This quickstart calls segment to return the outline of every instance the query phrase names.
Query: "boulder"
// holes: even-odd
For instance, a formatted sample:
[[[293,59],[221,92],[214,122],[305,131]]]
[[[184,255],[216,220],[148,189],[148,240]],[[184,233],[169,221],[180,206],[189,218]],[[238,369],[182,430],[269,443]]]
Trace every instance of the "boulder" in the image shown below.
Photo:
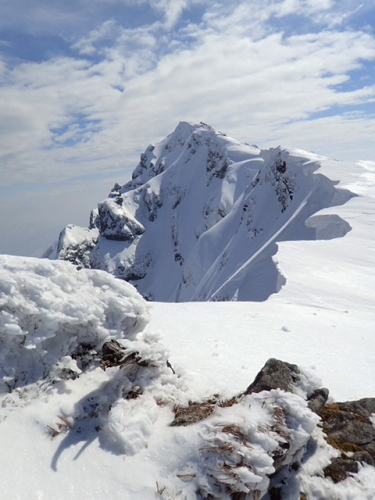
[[[323,428],[328,438],[331,442],[336,443],[336,447],[344,451],[366,451],[375,461],[375,429],[370,419],[372,413],[374,408],[374,398],[367,398],[356,401],[340,403],[335,403],[328,405],[322,410],[320,414],[323,424]]]
[[[281,389],[290,392],[296,392],[293,390],[298,381],[300,372],[298,366],[296,365],[281,361],[274,358],[270,358],[258,374],[255,379],[246,390],[244,394],[258,393],[264,390]]]
[[[341,452],[340,456],[333,459],[324,470],[325,477],[331,478],[334,483],[342,482],[350,475],[358,472],[360,463],[374,466],[375,460],[375,428],[370,417],[375,413],[375,398],[365,398],[355,401],[327,404],[329,392],[327,388],[318,388],[307,398],[308,408],[321,417],[321,424],[328,443]],[[246,389],[245,394],[258,393],[265,390],[280,389],[290,392],[301,394],[302,383],[301,379],[303,375],[297,365],[292,364],[271,358],[266,363],[250,386]]]

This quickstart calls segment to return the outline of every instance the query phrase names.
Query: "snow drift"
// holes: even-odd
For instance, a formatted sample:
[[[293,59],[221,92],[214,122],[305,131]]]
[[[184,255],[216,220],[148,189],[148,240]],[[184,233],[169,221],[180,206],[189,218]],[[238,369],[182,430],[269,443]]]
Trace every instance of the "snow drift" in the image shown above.
[[[264,150],[234,140],[204,124],[194,125],[182,122],[172,134],[155,146],[150,145],[142,155],[130,181],[122,186],[116,183],[109,195],[91,214],[89,230],[70,225],[61,233],[57,243],[46,252],[45,257],[68,260],[79,266],[102,269],[135,285],[141,294],[149,300],[178,302],[185,301],[239,300],[264,301],[273,293],[277,292],[285,282],[273,259],[277,249],[277,242],[288,240],[330,239],[343,236],[350,230],[349,224],[337,215],[312,216],[322,209],[345,203],[351,196],[351,192],[335,188],[335,182],[318,173],[320,156],[297,150],[275,148]]]
[[[67,262],[52,262],[37,259],[0,256],[0,388],[1,392],[32,383],[50,377],[50,381],[77,376],[89,361],[108,339],[134,338],[137,332],[142,331],[148,319],[147,307],[144,301],[130,284],[116,279],[104,272],[87,270],[78,271]]]

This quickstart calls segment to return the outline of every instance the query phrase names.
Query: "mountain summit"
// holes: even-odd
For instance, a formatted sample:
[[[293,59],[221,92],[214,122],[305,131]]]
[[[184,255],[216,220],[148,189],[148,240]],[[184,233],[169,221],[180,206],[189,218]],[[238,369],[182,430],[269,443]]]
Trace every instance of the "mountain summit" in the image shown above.
[[[181,122],[172,134],[156,145],[147,147],[133,173],[131,180],[122,186],[116,183],[109,195],[91,214],[89,228],[84,229],[70,224],[61,232],[58,241],[45,253],[44,258],[68,260],[81,267],[102,269],[133,284],[143,296],[150,300],[175,302],[225,300],[262,301],[280,290],[285,281],[273,258],[277,251],[277,241],[328,239],[344,236],[350,229],[349,224],[335,214],[313,215],[322,209],[345,203],[351,196],[351,192],[335,188],[335,182],[318,172],[322,157],[302,151],[278,147],[264,150],[237,141],[203,123],[197,125]]]

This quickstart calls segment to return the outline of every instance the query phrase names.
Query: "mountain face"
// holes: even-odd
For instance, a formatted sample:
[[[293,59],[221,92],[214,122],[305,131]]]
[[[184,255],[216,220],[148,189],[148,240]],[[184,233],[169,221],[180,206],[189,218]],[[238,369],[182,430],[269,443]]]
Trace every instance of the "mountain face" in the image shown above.
[[[298,150],[283,149],[279,147],[266,150],[238,142],[202,123],[197,125],[182,122],[168,137],[155,146],[149,145],[141,156],[130,181],[123,185],[115,184],[108,197],[91,213],[89,229],[69,225],[61,232],[58,242],[45,253],[44,258],[68,260],[81,267],[101,269],[132,283],[146,299],[159,301],[266,300],[270,294],[277,292],[285,282],[274,261],[278,241],[328,239],[344,236],[350,229],[349,224],[335,214],[313,216],[318,210],[345,203],[351,196],[350,192],[335,188],[333,181],[318,173],[320,157]]]

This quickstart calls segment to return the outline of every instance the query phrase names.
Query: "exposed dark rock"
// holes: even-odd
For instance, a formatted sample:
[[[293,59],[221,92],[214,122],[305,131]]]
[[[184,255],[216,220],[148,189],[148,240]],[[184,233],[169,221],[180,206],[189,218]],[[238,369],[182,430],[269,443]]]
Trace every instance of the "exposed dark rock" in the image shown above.
[[[375,440],[375,430],[371,424],[367,424],[353,417],[353,421],[348,419],[342,422],[338,422],[336,427],[335,423],[334,425],[335,431],[330,430],[329,436],[336,441],[340,443],[350,443],[354,444],[358,446],[365,445]]]
[[[100,363],[100,367],[104,370],[106,370],[106,368],[118,366],[122,368],[127,366],[136,364],[143,366],[147,365],[147,362],[141,360],[141,357],[137,351],[129,351],[115,340],[111,340],[103,344],[102,351],[102,358]]]
[[[253,383],[246,389],[245,394],[249,394],[254,392],[258,393],[264,390],[281,389],[289,392],[293,392],[293,388],[298,380],[300,372],[297,365],[291,364],[273,358],[269,359],[261,370],[257,375]]]
[[[205,401],[200,403],[192,402],[186,407],[178,406],[175,409],[175,418],[170,425],[173,426],[186,426],[200,421],[210,416],[214,409],[214,404],[210,402]]]
[[[89,224],[88,229],[98,229],[99,227],[100,220],[99,218],[98,209],[96,208],[91,211],[89,219]]]
[[[70,262],[79,268],[92,268],[91,257],[91,252],[96,245],[98,240],[98,231],[95,229],[84,229],[78,228],[74,225],[70,224],[65,227],[60,233],[55,252],[61,260],[65,260]],[[44,256],[49,257],[46,253]]]
[[[268,493],[269,495],[269,499],[272,500],[281,500],[283,499],[282,495],[282,491],[281,488],[272,487],[269,491]]]
[[[231,499],[232,500],[246,500],[246,498],[247,494],[244,492],[234,492],[236,493],[232,493],[230,497]]]
[[[147,274],[148,269],[152,263],[152,256],[151,252],[146,254],[139,254],[134,261],[128,262],[126,266],[122,263],[118,265],[117,272],[118,277],[127,281],[133,282],[138,281],[144,278]]]
[[[318,388],[308,397],[308,405],[311,410],[320,415],[327,442],[335,448],[341,451],[341,456],[334,459],[324,470],[325,477],[330,478],[336,483],[344,480],[350,475],[358,472],[360,463],[365,463],[374,467],[375,459],[375,428],[370,419],[371,414],[375,413],[375,398],[366,398],[356,401],[337,403],[326,405],[329,393],[327,388]],[[293,393],[299,384],[300,376],[300,369],[295,365],[271,358],[257,375],[254,381],[247,389],[245,394],[278,388]],[[282,494],[283,490],[277,483],[269,492],[270,498],[283,498]],[[284,450],[278,449],[273,457],[275,467],[277,472],[277,464],[283,462],[282,457]]]
[[[337,405],[342,411],[351,412],[356,414],[361,415],[367,418],[373,413],[375,413],[375,398],[364,398],[360,400],[342,403],[337,403]]]
[[[314,412],[318,414],[321,412],[327,401],[329,394],[329,390],[325,388],[319,388],[314,391],[312,395],[308,398],[308,407]]]
[[[340,457],[333,459],[331,463],[324,469],[324,473],[325,477],[330,477],[335,484],[344,480],[348,477],[349,473],[357,473],[359,469],[358,463],[354,460],[347,458],[343,458]]]
[[[121,185],[116,182],[111,190],[111,191],[108,196],[108,197],[112,198],[116,198],[120,196],[121,192]]]
[[[322,410],[321,415],[323,422],[323,427],[329,438],[340,444],[349,443],[359,446],[366,445],[375,441],[375,429],[369,420],[370,414],[363,409],[358,413],[349,410],[363,407],[356,405],[357,402],[350,403],[337,403],[328,405]]]
[[[148,218],[150,222],[152,222],[156,220],[158,213],[159,209],[162,208],[163,204],[162,200],[158,194],[154,192],[149,190],[145,190],[143,194],[143,202],[146,209],[148,213]]]
[[[375,441],[371,441],[373,442],[363,445],[361,448],[366,451],[370,454],[374,461],[375,463]]]
[[[370,419],[371,414],[375,412],[375,398],[366,398],[356,401],[337,403],[326,405],[329,393],[327,388],[319,388],[312,393],[308,400],[308,405],[310,409],[321,416],[323,429],[327,436],[328,443],[341,451],[345,460],[350,460],[358,465],[358,460],[373,464],[375,460],[375,429]],[[245,394],[278,388],[293,393],[298,385],[300,372],[297,366],[275,359],[271,357],[257,375],[254,381],[247,389]],[[355,468],[356,466],[349,465],[345,462],[336,462],[331,471],[335,478],[346,477],[346,472],[350,472],[350,467]],[[350,458],[346,453],[355,454]]]
[[[82,370],[86,369],[88,366],[94,362],[98,362],[99,358],[96,348],[95,344],[85,343],[80,343],[71,354],[71,357],[77,362],[77,366]]]
[[[104,343],[102,349],[102,359],[100,365],[104,370],[108,367],[116,366],[120,365],[125,355],[125,351],[124,347],[119,344],[116,340],[111,340]]]
[[[352,459],[357,461],[361,463],[366,463],[369,465],[374,466],[374,461],[371,455],[366,451],[358,451],[353,454]]]
[[[113,198],[108,198],[98,205],[99,222],[97,222],[99,229],[101,235],[110,240],[127,241],[131,242],[138,236],[144,233],[145,229],[131,214],[127,212],[126,208],[118,204]]]
[[[327,442],[332,446],[338,449],[342,452],[341,457],[334,459],[328,467],[324,470],[325,476],[330,477],[336,483],[346,479],[349,473],[356,473],[358,470],[359,463],[366,463],[374,467],[375,455],[375,429],[371,422],[370,417],[375,408],[375,402],[374,398],[366,398],[361,400],[341,403],[336,403],[325,406],[320,413],[323,425],[323,429],[327,436]]]
[[[278,197],[278,200],[282,206],[282,213],[286,210],[293,199],[295,187],[295,181],[291,175],[288,171],[287,163],[282,156],[281,152],[278,152],[274,164],[269,165],[269,170],[267,174],[266,179],[275,187],[275,191]]]

